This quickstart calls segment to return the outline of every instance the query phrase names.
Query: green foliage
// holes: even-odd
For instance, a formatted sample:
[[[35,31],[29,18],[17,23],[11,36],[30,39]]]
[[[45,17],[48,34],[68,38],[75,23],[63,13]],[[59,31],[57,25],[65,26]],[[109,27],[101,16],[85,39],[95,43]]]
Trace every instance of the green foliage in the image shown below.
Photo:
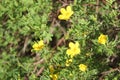
[[[50,77],[53,73],[58,75],[58,80],[96,80],[100,79],[111,80],[109,79],[117,80],[120,78],[119,71],[120,61],[119,63],[120,57],[120,29],[120,20],[119,15],[120,17],[118,2],[114,0],[106,0],[106,2],[103,0],[73,0],[75,1],[69,0],[65,0],[68,2],[57,0],[6,0],[1,0],[0,3],[0,53],[1,51],[0,58],[0,80],[44,80],[57,80]],[[69,47],[69,42],[75,42],[79,42],[80,46],[81,53],[73,57],[71,62],[69,66],[66,66],[66,60],[72,59],[66,53]],[[60,13],[59,9],[66,6],[66,4],[72,6],[74,13],[70,18],[71,19],[66,21],[57,19]],[[45,45],[44,48],[39,51],[35,51],[31,48],[35,41],[40,41],[38,40],[43,40]],[[98,43],[98,37],[102,34],[107,35],[107,40],[105,44],[106,45]],[[79,64],[86,64],[87,68],[85,72],[79,69]],[[54,70],[52,73],[49,68],[52,64]]]

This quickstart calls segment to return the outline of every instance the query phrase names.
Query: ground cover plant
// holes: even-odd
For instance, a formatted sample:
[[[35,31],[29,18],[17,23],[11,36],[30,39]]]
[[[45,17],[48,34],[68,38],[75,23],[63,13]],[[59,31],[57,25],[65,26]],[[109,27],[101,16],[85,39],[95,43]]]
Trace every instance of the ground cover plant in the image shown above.
[[[0,0],[0,80],[119,80],[120,78],[120,0]]]

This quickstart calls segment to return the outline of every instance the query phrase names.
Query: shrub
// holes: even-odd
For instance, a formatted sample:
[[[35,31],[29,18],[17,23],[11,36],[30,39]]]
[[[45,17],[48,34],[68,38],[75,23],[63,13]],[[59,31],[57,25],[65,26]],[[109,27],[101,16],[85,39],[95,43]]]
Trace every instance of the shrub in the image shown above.
[[[43,80],[41,79],[47,80],[51,80],[49,79],[56,80],[90,80],[94,79],[96,80],[101,79],[99,80],[105,79],[105,80],[109,79],[118,80],[120,76],[119,73],[120,64],[119,59],[120,54],[119,48],[120,50],[120,30],[119,5],[119,1],[111,0],[94,0],[90,1],[84,0],[86,1],[78,0],[47,0],[2,0],[0,4],[0,53],[1,51],[0,58],[1,58],[0,63],[0,79],[9,80]]]

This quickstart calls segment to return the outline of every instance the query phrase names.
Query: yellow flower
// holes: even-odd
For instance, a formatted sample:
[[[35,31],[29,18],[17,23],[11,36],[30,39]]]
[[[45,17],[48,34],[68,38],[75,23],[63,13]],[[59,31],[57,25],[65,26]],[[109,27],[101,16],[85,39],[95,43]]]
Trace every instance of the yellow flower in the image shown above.
[[[86,71],[87,70],[87,66],[83,64],[81,64],[80,63],[79,68],[81,71]]]
[[[49,67],[51,76],[50,74],[50,76],[52,80],[57,80],[58,78],[58,74],[54,74],[54,70],[55,72],[53,65],[50,65]]]
[[[107,36],[102,34],[98,37],[98,43],[103,44],[105,44],[107,41]]]
[[[56,74],[52,74],[49,76],[53,79],[51,80],[58,80],[58,75]]]
[[[65,8],[61,8],[60,11],[61,13],[58,17],[58,19],[63,20],[68,20],[71,16],[73,13],[72,8],[71,10],[71,6],[67,6],[65,10]]]
[[[33,47],[33,49],[37,51],[38,50],[42,49],[44,47],[44,43],[42,39],[41,41],[37,42],[34,43],[32,47]]]
[[[79,43],[77,41],[75,44],[71,42],[69,44],[70,50],[69,48],[66,52],[66,55],[67,53],[69,57],[70,56],[72,58],[76,55],[80,53],[81,52],[79,47]]]
[[[68,59],[70,60],[66,60],[66,64],[64,65],[69,66],[72,61],[72,59]]]
[[[54,72],[54,67],[51,65],[49,66],[50,72],[51,73],[53,74]]]

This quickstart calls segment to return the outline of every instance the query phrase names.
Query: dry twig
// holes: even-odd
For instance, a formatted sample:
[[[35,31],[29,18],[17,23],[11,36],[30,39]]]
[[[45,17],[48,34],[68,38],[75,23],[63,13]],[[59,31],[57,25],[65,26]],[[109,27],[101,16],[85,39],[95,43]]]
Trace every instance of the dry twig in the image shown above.
[[[40,69],[36,74],[36,76],[40,76],[40,75],[43,71],[44,70],[44,66],[41,68]]]
[[[116,67],[118,68],[111,69],[108,71],[102,72],[100,77],[99,80],[103,80],[104,76],[105,76],[111,73],[111,72],[115,72],[116,71],[120,72],[120,69],[119,71],[120,67]]]

